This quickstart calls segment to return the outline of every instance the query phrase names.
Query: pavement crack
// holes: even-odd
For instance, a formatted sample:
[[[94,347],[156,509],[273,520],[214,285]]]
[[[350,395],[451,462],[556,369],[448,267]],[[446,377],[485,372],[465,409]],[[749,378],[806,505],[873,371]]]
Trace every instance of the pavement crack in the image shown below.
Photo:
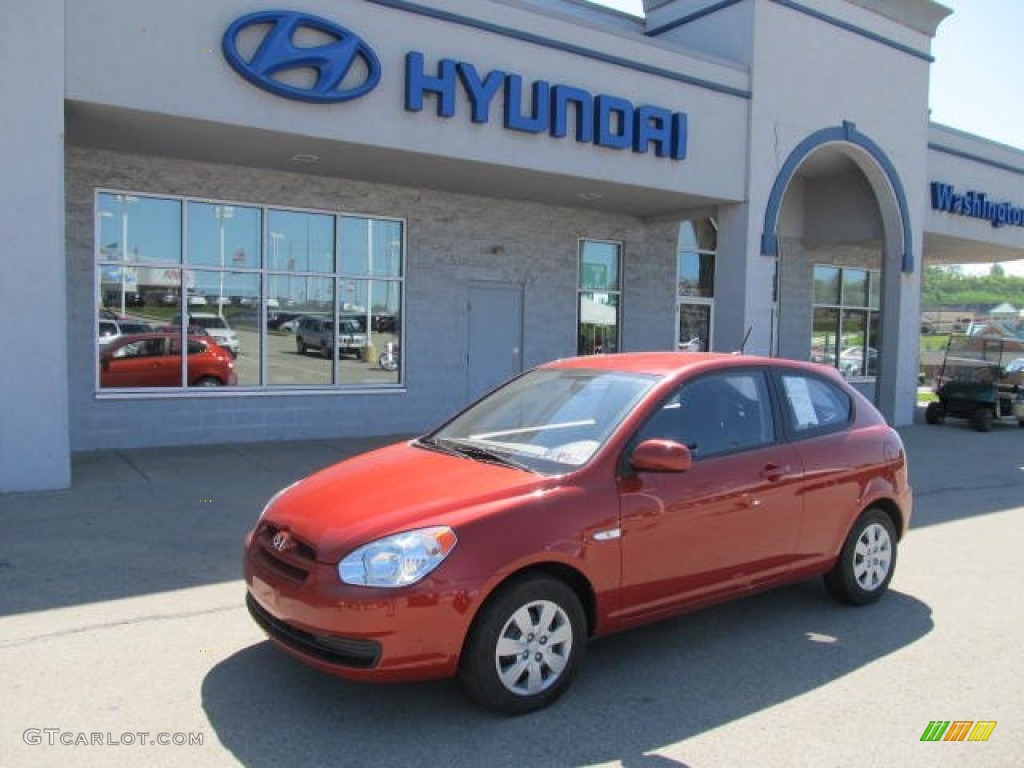
[[[240,610],[240,606],[235,604],[196,611],[187,611],[145,615],[122,620],[96,623],[9,640],[0,641],[0,650],[22,646],[36,642],[78,635],[99,630],[103,630],[169,620],[186,619]]]

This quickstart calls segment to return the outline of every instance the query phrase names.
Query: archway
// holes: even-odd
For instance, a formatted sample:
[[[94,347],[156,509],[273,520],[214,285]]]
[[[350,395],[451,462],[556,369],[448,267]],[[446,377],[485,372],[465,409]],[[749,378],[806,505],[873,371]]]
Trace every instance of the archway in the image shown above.
[[[882,149],[850,123],[812,133],[791,152],[777,177],[767,206],[761,252],[776,259],[776,295],[772,354],[835,365],[892,419],[895,408],[897,338],[901,297],[901,272],[911,272],[914,266],[909,213],[905,193],[895,168]]]

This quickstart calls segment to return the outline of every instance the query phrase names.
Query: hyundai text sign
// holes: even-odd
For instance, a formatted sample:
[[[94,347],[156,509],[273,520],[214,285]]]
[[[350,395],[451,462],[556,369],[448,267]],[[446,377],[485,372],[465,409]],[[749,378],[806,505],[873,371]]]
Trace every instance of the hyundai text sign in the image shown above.
[[[652,105],[636,105],[624,98],[607,94],[596,94],[572,85],[539,80],[527,81],[516,73],[499,70],[481,71],[471,62],[443,58],[430,64],[423,52],[412,51],[405,55],[404,108],[411,113],[423,112],[431,105],[439,118],[454,118],[461,103],[472,123],[487,124],[497,115],[505,129],[562,138],[572,136],[577,142],[680,160],[687,156],[688,114]],[[353,32],[327,19],[294,11],[262,11],[241,16],[229,25],[222,38],[222,53],[230,65],[253,85],[282,97],[313,103],[347,102],[370,93],[380,82],[383,68],[374,50]]]

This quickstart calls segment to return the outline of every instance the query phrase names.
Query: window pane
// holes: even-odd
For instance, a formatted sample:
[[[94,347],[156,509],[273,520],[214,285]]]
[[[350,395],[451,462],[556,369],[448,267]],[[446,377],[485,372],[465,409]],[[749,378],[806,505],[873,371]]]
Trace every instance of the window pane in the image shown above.
[[[868,307],[868,274],[866,270],[844,269],[842,274],[843,288],[842,304],[846,307]]]
[[[814,271],[814,304],[840,305],[840,271],[837,267],[815,266]]]
[[[711,308],[708,304],[684,304],[679,304],[679,326],[678,347],[679,351],[709,351]]]
[[[338,250],[341,273],[358,276],[402,276],[402,222],[352,217],[340,217],[338,231]]]
[[[98,212],[100,231],[98,249],[99,258],[105,261],[178,263],[182,261],[181,236],[181,201],[120,194],[100,193],[98,197]]]
[[[185,280],[191,287],[188,310],[190,333],[210,336],[217,345],[228,351],[234,360],[238,384],[242,386],[258,386],[261,355],[259,323],[260,279],[258,274],[199,270],[190,270]],[[175,325],[180,324],[180,314],[174,318]]]
[[[334,227],[335,217],[330,215],[290,211],[270,210],[268,215],[269,235],[269,249],[268,260],[270,269],[304,272],[334,272]]]
[[[700,254],[693,252],[679,252],[678,257],[678,295],[683,296],[711,298],[714,294],[714,277],[715,257],[711,254]]]
[[[331,353],[335,346],[333,315],[334,293],[334,279],[330,277],[297,277],[274,275],[269,278],[269,296],[267,309],[268,329],[273,322],[277,326],[268,333],[268,361],[267,384],[289,386],[330,385],[333,380],[333,362]]]
[[[205,203],[189,202],[188,207],[188,248],[187,259],[191,264],[232,268],[258,268],[260,264],[260,247],[262,228],[260,210],[256,208]]]
[[[717,231],[714,220],[710,218],[683,221],[680,225],[678,251],[717,251]]]
[[[843,310],[842,315],[841,350],[839,361],[839,369],[845,376],[865,376],[866,364],[866,343],[867,331],[866,312],[855,310]]]
[[[815,308],[813,314],[813,326],[811,352],[811,361],[834,366],[837,362],[839,339],[839,310],[831,308]]]
[[[881,272],[870,272],[870,279],[869,307],[872,309],[880,309],[881,284]]]
[[[371,281],[370,286],[371,331],[372,354],[368,360],[369,367],[365,377],[369,383],[380,384],[398,384],[401,380],[401,295],[402,284],[397,281]]]
[[[578,354],[583,355],[607,353],[614,353],[618,351],[618,296],[614,294],[585,292],[580,294],[579,303],[579,319]]]
[[[585,290],[594,291],[619,291],[619,281],[620,257],[621,249],[619,243],[613,243],[593,241],[582,241],[580,247],[580,287]]]

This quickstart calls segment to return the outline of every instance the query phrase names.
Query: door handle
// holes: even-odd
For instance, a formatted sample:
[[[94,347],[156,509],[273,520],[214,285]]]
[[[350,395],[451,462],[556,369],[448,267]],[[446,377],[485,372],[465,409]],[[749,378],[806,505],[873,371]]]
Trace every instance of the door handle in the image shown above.
[[[790,473],[790,465],[786,465],[782,466],[771,463],[763,467],[759,474],[761,477],[770,481],[776,481]]]

